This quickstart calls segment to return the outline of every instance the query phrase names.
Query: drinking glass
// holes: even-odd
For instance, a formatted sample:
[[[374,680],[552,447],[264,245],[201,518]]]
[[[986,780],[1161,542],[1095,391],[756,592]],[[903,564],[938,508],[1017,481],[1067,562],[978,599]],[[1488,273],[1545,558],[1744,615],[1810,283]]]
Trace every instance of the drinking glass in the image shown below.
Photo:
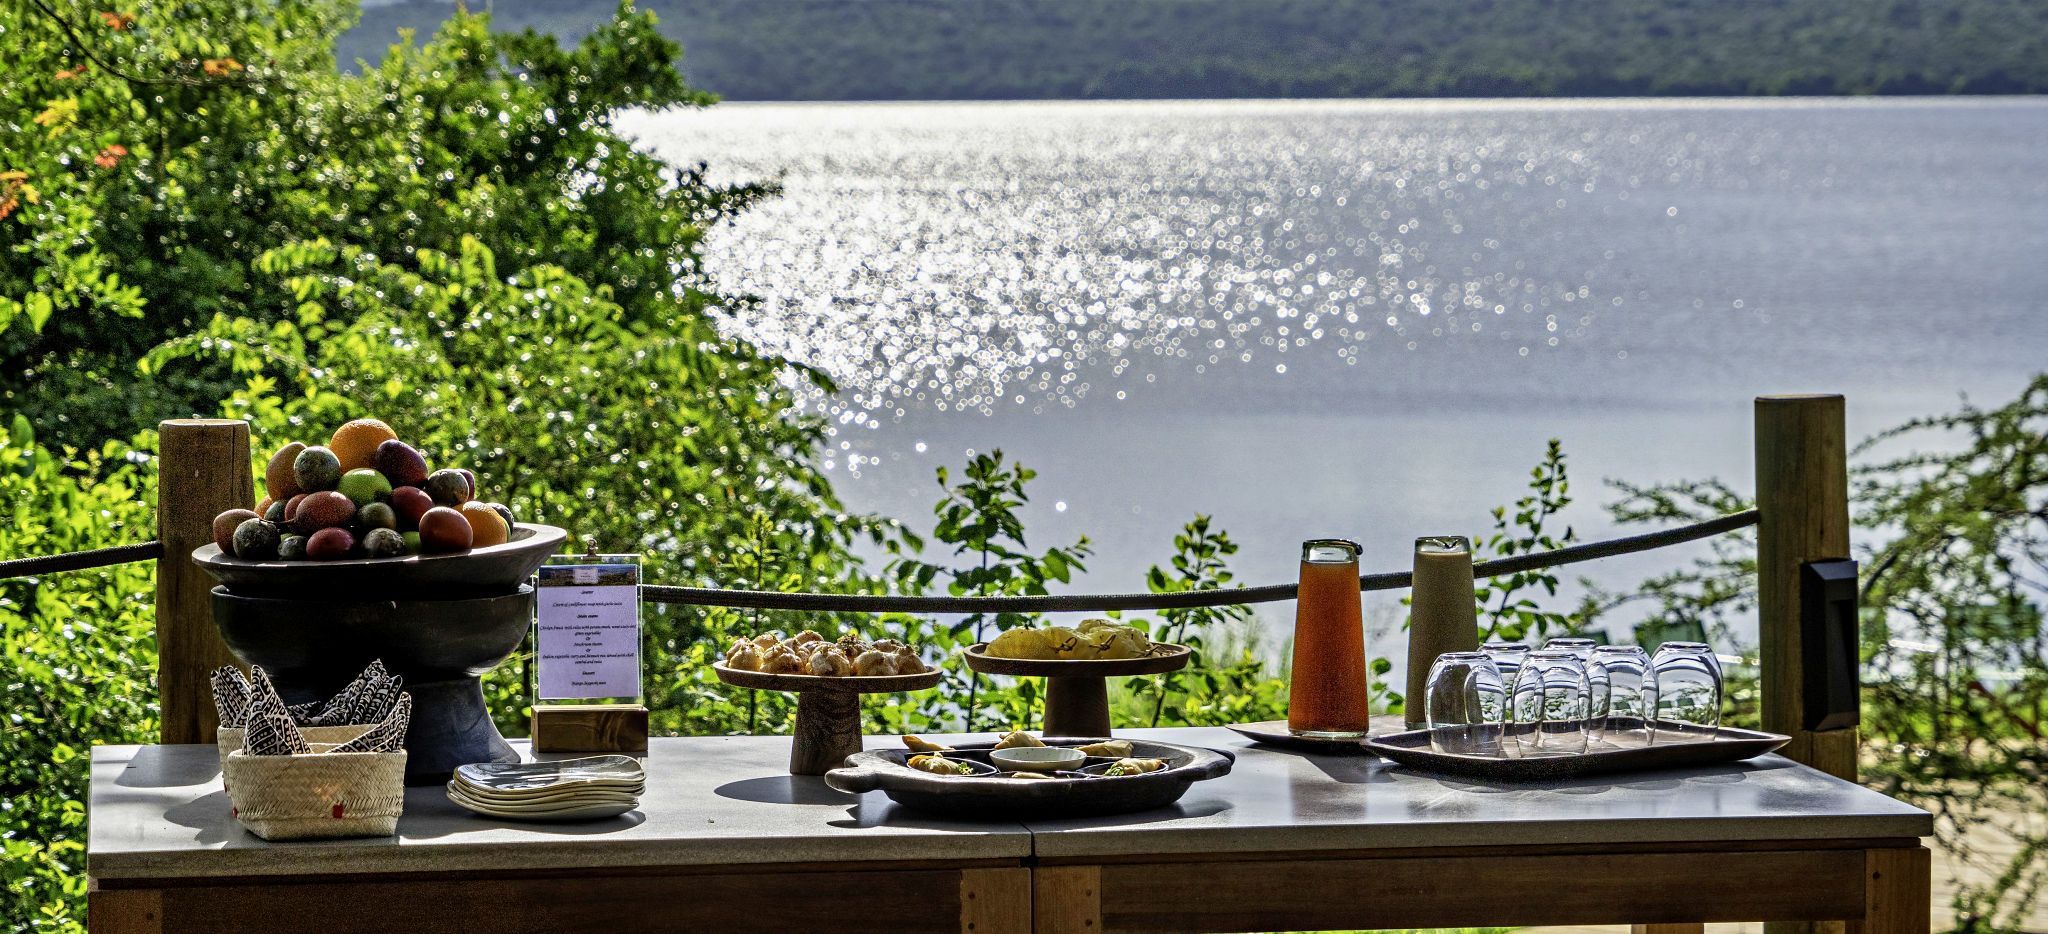
[[[1436,752],[1497,757],[1502,755],[1502,741],[1506,716],[1506,691],[1499,670],[1484,652],[1447,652],[1437,657],[1428,672],[1423,703],[1432,746]]]
[[[1680,742],[1709,740],[1718,728],[1723,686],[1722,671],[1712,649],[1703,642],[1666,642],[1661,645],[1652,658],[1655,698],[1652,738],[1653,742]]]
[[[1591,638],[1573,637],[1562,637],[1548,640],[1543,647],[1547,650],[1564,650],[1572,652],[1582,664],[1588,661],[1593,651],[1599,644]]]
[[[1589,687],[1585,667],[1571,650],[1546,648],[1530,654],[1518,673],[1511,693],[1508,731],[1520,756],[1564,755],[1584,753],[1586,747],[1586,730],[1589,711]]]
[[[1481,651],[1485,652],[1494,662],[1500,673],[1504,684],[1511,687],[1522,664],[1531,651],[1531,647],[1525,642],[1489,642],[1481,646]]]
[[[1649,724],[1656,706],[1656,689],[1649,655],[1639,646],[1597,646],[1587,664],[1589,683],[1591,716],[1588,733],[1589,742],[1616,741],[1647,743]]]
[[[1303,543],[1298,593],[1288,720],[1291,734],[1320,739],[1355,739],[1368,735],[1370,716],[1358,564],[1359,545],[1343,539],[1313,539]]]

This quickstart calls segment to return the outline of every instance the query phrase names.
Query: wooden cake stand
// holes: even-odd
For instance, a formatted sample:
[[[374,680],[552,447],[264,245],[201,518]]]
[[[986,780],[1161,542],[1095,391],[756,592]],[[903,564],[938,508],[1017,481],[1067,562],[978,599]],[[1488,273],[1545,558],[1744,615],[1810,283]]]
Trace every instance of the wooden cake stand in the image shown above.
[[[722,682],[740,687],[797,693],[798,703],[790,760],[789,773],[797,775],[821,775],[842,765],[847,757],[862,750],[859,699],[860,694],[905,692],[931,688],[940,682],[944,672],[937,668],[916,674],[881,676],[822,676],[795,674],[775,674],[729,668],[720,662],[712,666]]]
[[[1048,736],[1083,738],[1107,737],[1112,735],[1105,678],[1167,673],[1185,667],[1192,655],[1186,645],[1156,644],[1151,654],[1135,659],[1053,660],[999,658],[985,654],[986,643],[976,643],[963,653],[969,669],[985,674],[1047,677],[1042,734]]]

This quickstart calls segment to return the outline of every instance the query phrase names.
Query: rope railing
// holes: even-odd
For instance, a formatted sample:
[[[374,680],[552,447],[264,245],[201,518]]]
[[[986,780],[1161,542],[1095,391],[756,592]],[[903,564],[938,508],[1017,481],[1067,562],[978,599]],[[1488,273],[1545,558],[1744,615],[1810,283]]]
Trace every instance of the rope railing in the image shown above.
[[[71,571],[84,570],[158,559],[163,556],[162,542],[153,540],[146,542],[71,553],[4,560],[0,560],[0,580]]]
[[[1183,609],[1276,602],[1295,598],[1297,584],[1279,584],[1256,587],[1175,592],[1083,595],[974,596],[802,593],[650,585],[642,586],[641,599],[650,603],[793,611],[877,613],[1032,613]],[[1474,565],[1475,577],[1486,578],[1652,550],[1699,540],[1758,524],[1759,510],[1749,509],[1685,526],[1486,561]],[[161,542],[153,541],[88,551],[0,561],[0,580],[159,559],[164,555]],[[1408,570],[1361,575],[1361,590],[1378,591],[1409,587],[1412,578]]]
[[[1295,598],[1296,584],[1277,584],[1257,587],[1158,593],[1084,595],[976,596],[920,596],[877,594],[796,593],[652,585],[642,586],[642,602],[773,610],[874,613],[1030,613],[1181,609],[1277,602]],[[1657,549],[1702,539],[1756,525],[1760,512],[1750,509],[1685,526],[1486,561],[1474,565],[1474,577],[1485,578]],[[1404,588],[1411,584],[1411,572],[1399,571],[1361,575],[1361,590],[1373,591]]]

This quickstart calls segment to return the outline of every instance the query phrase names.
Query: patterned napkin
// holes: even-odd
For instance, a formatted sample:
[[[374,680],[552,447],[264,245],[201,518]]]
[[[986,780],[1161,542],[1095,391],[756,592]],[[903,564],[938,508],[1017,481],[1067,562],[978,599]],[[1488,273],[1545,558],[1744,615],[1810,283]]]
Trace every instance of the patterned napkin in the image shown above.
[[[259,666],[251,669],[251,697],[245,729],[244,752],[250,755],[302,755],[312,753],[311,748],[266,675]]]
[[[331,752],[362,752],[383,753],[396,752],[403,749],[412,709],[412,701],[409,693],[400,693],[389,714],[375,727],[358,738],[334,748]]]
[[[384,722],[389,718],[400,695],[402,679],[389,673],[380,660],[375,660],[340,693],[327,700],[280,707],[298,727],[333,726]],[[225,666],[212,674],[212,689],[221,727],[247,728],[258,690],[234,666]],[[251,670],[260,673],[260,666]]]

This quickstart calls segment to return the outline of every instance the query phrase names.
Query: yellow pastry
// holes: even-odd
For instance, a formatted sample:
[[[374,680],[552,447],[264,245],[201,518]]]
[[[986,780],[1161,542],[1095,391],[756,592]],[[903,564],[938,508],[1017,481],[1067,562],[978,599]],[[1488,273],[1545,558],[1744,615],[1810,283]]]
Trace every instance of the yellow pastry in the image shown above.
[[[939,753],[956,751],[950,747],[929,741],[915,735],[905,735],[903,739],[905,746],[914,752],[929,753]]]
[[[1028,733],[1020,730],[1011,732],[1003,736],[993,748],[1000,749],[1023,747],[1045,747],[1045,743]]]
[[[1085,755],[1097,757],[1108,757],[1121,759],[1129,757],[1133,751],[1131,743],[1125,740],[1111,740],[1084,745],[1076,748]]]
[[[1168,766],[1165,760],[1156,758],[1124,758],[1107,769],[1102,774],[1113,777],[1138,775],[1163,770]]]

